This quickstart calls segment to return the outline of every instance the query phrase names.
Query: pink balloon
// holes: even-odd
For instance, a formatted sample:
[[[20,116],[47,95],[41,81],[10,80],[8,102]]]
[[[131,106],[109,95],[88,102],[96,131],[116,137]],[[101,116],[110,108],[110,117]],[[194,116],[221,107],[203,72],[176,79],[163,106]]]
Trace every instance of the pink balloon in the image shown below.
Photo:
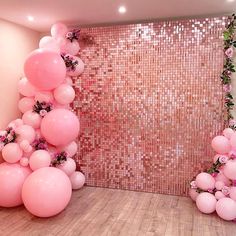
[[[215,184],[215,188],[218,190],[223,190],[221,189],[225,186],[224,182],[220,181],[216,181]]]
[[[217,201],[214,195],[211,194],[207,192],[203,192],[199,194],[196,200],[196,204],[198,209],[202,212],[206,214],[209,214],[214,212],[216,208],[216,205]]]
[[[230,128],[226,128],[225,130],[224,128],[223,135],[228,139],[230,139],[232,135],[233,133],[234,135],[234,131]]]
[[[30,110],[32,110],[33,106],[34,106],[35,102],[33,98],[23,97],[23,98],[19,100],[18,107],[21,112],[24,113]]]
[[[226,177],[225,176],[223,173],[221,173],[217,174],[217,176],[215,177],[215,181],[220,181],[224,182],[225,186],[230,186],[231,183],[229,179]]]
[[[235,219],[236,217],[236,202],[230,198],[225,198],[227,197],[223,198],[222,198],[217,202],[216,207],[216,211],[219,216],[220,217],[225,220],[230,221]]]
[[[64,109],[55,109],[50,112],[42,119],[41,128],[41,132],[46,141],[55,146],[62,146],[66,145],[76,139],[79,133],[79,121],[75,114],[68,110]]]
[[[230,160],[225,164],[224,169],[223,171],[225,176],[230,179],[232,180],[236,180],[236,160]]]
[[[68,31],[68,29],[66,25],[61,23],[56,23],[52,25],[51,30],[51,35],[55,38],[60,37],[64,37]]]
[[[27,125],[24,125],[20,126],[15,130],[17,135],[18,135],[17,140],[19,142],[24,141],[22,140],[26,140],[29,141],[30,145],[35,139],[35,135],[36,137],[35,131],[31,126]]]
[[[189,195],[193,201],[196,201],[196,199],[199,194],[200,193],[196,192],[196,189],[194,189],[190,188],[189,193]]]
[[[52,92],[48,91],[39,91],[41,92],[37,92],[35,96],[35,101],[50,103],[51,103],[55,100],[54,99]]]
[[[226,137],[222,136],[215,136],[217,137],[213,138],[212,143],[211,142],[212,147],[216,152],[220,154],[224,154],[228,153],[231,149],[231,147],[229,141]]]
[[[41,117],[38,113],[31,111],[27,111],[27,112],[23,114],[22,119],[25,125],[27,125],[31,126],[35,129],[39,128],[41,123],[42,118]]]
[[[21,149],[25,152],[25,150],[27,150],[30,145],[28,140],[24,140],[19,143]]]
[[[77,153],[78,147],[77,143],[74,141],[68,144],[68,145],[63,147],[59,147],[59,150],[64,151],[67,153],[68,157],[72,157]]]
[[[218,200],[225,197],[225,195],[220,191],[216,191],[215,194],[216,199]]]
[[[70,76],[67,76],[64,81],[64,83],[69,85],[72,86],[73,85],[73,81]]]
[[[17,164],[9,164],[5,162],[5,163],[0,164],[0,206],[5,207],[13,207],[21,205],[23,202],[22,203],[21,193],[23,184],[25,180],[30,174],[31,172],[29,168],[23,167],[21,165]]]
[[[236,200],[236,187],[231,187],[230,190],[230,195],[229,193],[230,198],[234,200],[235,202]]]
[[[236,149],[236,133],[234,132],[235,133],[231,134],[230,140],[230,144],[232,147],[232,148]]]
[[[34,151],[30,157],[29,162],[30,168],[34,171],[40,168],[47,167],[49,167],[51,163],[51,157],[48,151],[44,150],[36,150],[35,153]]]
[[[72,185],[72,189],[76,190],[79,189],[83,187],[85,183],[85,177],[83,173],[76,171],[77,172],[73,172],[70,176],[70,180]]]
[[[76,168],[76,164],[74,160],[71,158],[67,158],[67,161],[66,161],[62,164],[56,167],[61,170],[67,174],[69,177],[74,171],[75,173]]]
[[[18,83],[18,89],[19,93],[25,96],[30,97],[34,96],[36,92],[36,88],[26,79],[28,78],[23,77],[25,78],[20,79],[20,81]]]
[[[61,46],[61,53],[73,55],[73,56],[78,54],[79,50],[80,50],[80,47],[78,41],[74,41],[72,42],[68,40],[63,44]]]
[[[206,191],[210,189],[214,189],[215,185],[215,180],[210,174],[202,172],[203,173],[198,174],[196,178],[196,183],[199,188],[203,190],[207,190]]]
[[[24,158],[21,158],[20,162],[21,166],[24,166],[25,167],[29,165],[29,159],[26,157],[22,157]]]
[[[60,53],[60,47],[57,41],[57,40],[50,36],[45,36],[42,38],[41,39],[39,43],[39,48],[43,48],[51,50],[55,52]]]
[[[70,105],[68,104],[64,105],[60,104],[55,101],[53,104],[53,108],[56,109],[68,109],[66,110],[70,109]]]
[[[61,85],[54,90],[54,96],[57,102],[63,105],[69,104],[70,103],[74,100],[75,96],[75,92],[73,88],[69,85],[65,84],[63,84]]]
[[[37,170],[30,175],[25,182],[23,186],[22,193],[22,198],[25,206],[29,212],[36,216],[41,217],[50,217],[55,215],[61,212],[68,204],[70,200],[72,192],[70,180],[68,176],[62,171],[56,168],[50,167],[44,167],[46,168],[41,168]]]
[[[2,150],[2,155],[4,160],[9,163],[14,163],[18,162],[21,158],[23,154],[23,152],[20,147],[17,143],[8,143],[7,146],[6,144]]]
[[[67,75],[72,76],[78,76],[82,74],[84,70],[84,65],[83,61],[79,58],[74,56],[70,56],[74,58],[74,60],[77,60],[78,61],[78,65],[74,68],[76,69],[74,70],[67,69]]]
[[[25,74],[30,82],[36,87],[39,89],[44,90],[50,90],[55,88],[59,86],[63,81],[65,77],[66,73],[66,69],[64,61],[58,53],[45,49],[38,49],[34,51],[33,51],[28,57],[25,62],[24,68]]]

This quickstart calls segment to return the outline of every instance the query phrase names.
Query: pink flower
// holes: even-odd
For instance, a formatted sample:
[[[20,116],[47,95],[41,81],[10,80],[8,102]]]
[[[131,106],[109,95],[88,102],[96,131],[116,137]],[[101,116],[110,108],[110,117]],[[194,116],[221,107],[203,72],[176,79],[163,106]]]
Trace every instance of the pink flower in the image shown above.
[[[44,117],[47,113],[47,111],[43,109],[43,110],[40,111],[40,116]]]
[[[230,188],[226,186],[224,186],[221,191],[223,191],[221,192],[225,195],[228,195],[230,192]]]
[[[209,194],[210,193],[213,193],[213,189],[208,189]]]
[[[218,175],[215,173],[211,173],[212,178],[213,177],[216,177]]]
[[[229,125],[232,126],[236,125],[236,120],[232,119],[229,120]]]
[[[190,184],[191,188],[196,189],[197,189],[197,186],[196,181],[192,181]]]
[[[235,159],[236,157],[236,151],[232,150],[231,152],[230,150],[229,156],[231,159]]]
[[[231,47],[225,50],[225,54],[228,58],[232,58],[233,56],[233,52],[234,52],[232,48]]]
[[[231,92],[232,88],[233,87],[229,84],[227,84],[223,86],[223,88],[224,92],[228,93]]]
[[[229,158],[226,156],[221,156],[219,157],[219,161],[221,164],[225,164],[228,160]]]
[[[235,188],[236,184],[236,180],[232,180],[232,184]]]

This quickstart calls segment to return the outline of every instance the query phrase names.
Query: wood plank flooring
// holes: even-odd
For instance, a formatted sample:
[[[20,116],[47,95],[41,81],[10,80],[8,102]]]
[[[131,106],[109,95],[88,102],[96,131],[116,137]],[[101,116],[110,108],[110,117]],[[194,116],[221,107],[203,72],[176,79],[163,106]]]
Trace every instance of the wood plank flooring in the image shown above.
[[[69,205],[62,213],[52,218],[43,219],[35,217],[30,214],[23,207],[11,208],[13,209],[0,208],[0,235],[3,236],[67,236],[115,236],[119,235],[124,236],[183,236],[236,236],[236,223],[228,222],[221,220],[215,215],[204,215],[199,212],[189,198],[183,197],[119,190],[90,187],[84,187],[83,189],[75,192]]]

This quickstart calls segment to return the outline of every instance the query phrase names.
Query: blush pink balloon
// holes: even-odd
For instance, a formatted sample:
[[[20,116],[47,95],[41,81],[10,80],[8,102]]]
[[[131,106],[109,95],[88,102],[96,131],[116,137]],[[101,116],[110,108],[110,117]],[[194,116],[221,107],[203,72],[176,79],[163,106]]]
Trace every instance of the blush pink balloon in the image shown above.
[[[30,145],[28,140],[24,140],[19,143],[21,149],[25,152],[25,150],[27,150]]]
[[[28,125],[34,128],[35,129],[39,128],[41,123],[42,118],[41,117],[38,113],[31,111],[27,111],[27,112],[23,114],[22,119],[25,125]]]
[[[230,190],[230,195],[229,193],[230,198],[234,200],[235,202],[236,200],[236,187],[231,187]]]
[[[223,135],[228,139],[230,139],[232,135],[233,133],[234,135],[234,131],[230,128],[226,128],[225,130],[224,128]]]
[[[18,89],[19,93],[25,96],[30,97],[34,96],[36,92],[36,88],[29,82],[27,78],[23,77],[25,78],[20,79],[18,83]]]
[[[64,81],[63,83],[67,84],[71,86],[73,85],[73,79],[72,81],[71,77],[67,76]]]
[[[72,189],[75,190],[79,189],[83,187],[85,183],[85,178],[84,174],[78,171],[74,172],[70,175],[70,180],[72,185]]]
[[[216,199],[218,200],[225,197],[225,195],[220,191],[216,191],[215,194]]]
[[[52,25],[51,29],[51,33],[52,37],[56,38],[61,37],[65,37],[67,32],[68,32],[68,29],[66,25],[62,23],[56,23]]]
[[[189,193],[189,195],[193,201],[196,201],[196,199],[199,194],[200,193],[196,192],[196,189],[194,189],[190,188]]]
[[[198,209],[203,213],[208,214],[213,213],[215,211],[216,207],[217,200],[216,200],[215,196],[207,192],[203,192],[199,194],[196,200],[196,204]]]
[[[19,144],[15,143],[8,143],[7,146],[6,144],[2,150],[2,156],[5,161],[9,163],[14,163],[18,162],[21,158],[23,154],[23,152],[20,147]]]
[[[230,144],[233,149],[236,149],[236,133],[235,132],[231,135],[230,140]]]
[[[29,159],[27,157],[23,157],[22,159],[21,157],[20,164],[20,165],[25,167],[29,165]]]
[[[30,145],[35,139],[35,135],[36,137],[35,131],[31,126],[27,125],[22,125],[20,126],[15,130],[17,135],[18,135],[17,139],[17,143],[18,141],[19,143],[24,140],[25,140],[29,141]]]
[[[63,164],[57,166],[57,168],[61,170],[66,174],[69,176],[74,172],[75,172],[76,168],[76,164],[74,160],[71,158],[67,158],[67,162],[66,160]]]
[[[75,97],[75,91],[72,87],[72,86],[65,84],[63,84],[61,85],[54,90],[54,96],[56,101],[61,104],[64,105],[71,103],[74,99]]]
[[[62,171],[56,168],[52,167],[45,167],[37,170],[30,175],[26,180],[23,186],[22,191],[22,198],[25,206],[29,212],[36,216],[41,217],[50,217],[56,215],[62,211],[68,204],[70,200],[72,192],[70,180],[68,176]]]
[[[30,168],[34,171],[40,168],[47,167],[49,167],[51,163],[51,157],[48,151],[44,150],[35,150],[30,157],[29,162]]]
[[[222,136],[215,136],[217,137],[213,138],[211,145],[214,150],[218,153],[220,154],[224,154],[228,153],[231,149],[230,143],[228,139],[226,137]]]
[[[230,179],[232,180],[236,180],[236,160],[230,160],[225,164],[224,169],[223,171],[225,176]]]
[[[34,51],[28,56],[28,57],[25,62],[24,68],[25,74],[30,82],[37,88],[41,90],[50,90],[55,88],[59,86],[63,81],[65,77],[66,73],[66,67],[64,61],[58,53],[45,49],[38,49]]]
[[[230,181],[223,173],[221,173],[217,174],[217,176],[215,177],[215,181],[220,181],[224,182],[225,186],[230,186],[231,182]]]
[[[79,121],[75,114],[68,110],[64,109],[55,109],[50,112],[42,119],[41,126],[41,132],[43,136],[46,140],[49,143],[55,146],[62,146],[66,145],[76,139],[79,133]]]
[[[72,157],[76,154],[78,150],[78,146],[76,142],[74,141],[68,144],[68,145],[63,147],[59,147],[60,152],[61,151],[65,151],[67,153],[68,157]]]
[[[60,50],[61,48],[61,53],[73,55],[73,56],[77,55],[80,49],[80,47],[78,41],[75,40],[72,42],[68,40],[63,44],[62,43]]]
[[[40,39],[39,46],[39,48],[42,48],[51,50],[55,52],[60,53],[60,47],[57,41],[57,40],[50,36],[44,36],[44,37]]]
[[[13,207],[21,205],[23,202],[22,203],[21,193],[23,184],[28,176],[31,174],[31,170],[18,164],[9,164],[5,162],[1,164],[0,165],[0,206],[5,207]]]
[[[50,103],[51,103],[55,100],[54,99],[52,92],[48,91],[39,91],[41,92],[37,92],[35,96],[35,101]]]
[[[215,180],[210,174],[203,172],[199,174],[196,177],[196,183],[199,188],[203,190],[207,190],[206,191],[210,189],[214,189],[215,185]]]
[[[225,220],[230,221],[235,219],[236,217],[236,202],[230,198],[225,198],[227,197],[223,198],[222,198],[217,202],[216,207],[216,211],[219,216],[220,217]]]
[[[28,112],[26,111],[32,110],[33,107],[35,103],[34,99],[32,98],[27,97],[23,97],[23,98],[19,100],[18,105],[19,110],[23,113]]]
[[[225,186],[224,182],[220,181],[216,181],[215,184],[215,188],[218,190],[223,190],[221,189]]]
[[[82,74],[84,70],[84,63],[80,58],[73,56],[69,55],[74,58],[72,59],[75,60],[79,63],[78,64],[75,68],[75,70],[73,70],[67,69],[67,75],[70,76],[78,76]]]

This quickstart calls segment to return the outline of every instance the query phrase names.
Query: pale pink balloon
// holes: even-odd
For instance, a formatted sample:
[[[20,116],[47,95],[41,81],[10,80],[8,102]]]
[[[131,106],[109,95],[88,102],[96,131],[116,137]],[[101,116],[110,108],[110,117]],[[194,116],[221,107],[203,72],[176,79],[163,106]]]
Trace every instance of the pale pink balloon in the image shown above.
[[[25,140],[29,141],[30,145],[35,139],[35,135],[36,137],[35,131],[31,126],[27,125],[23,125],[19,126],[16,130],[16,134],[18,135],[17,139],[17,143],[18,141],[19,143],[24,140]]]
[[[73,55],[73,56],[77,55],[80,49],[80,47],[78,41],[75,40],[71,42],[72,41],[67,40],[63,45],[62,43],[60,50],[61,48],[61,53]]]
[[[23,183],[24,183],[26,178],[31,174],[31,170],[29,168],[23,167],[19,164],[9,164],[5,162],[1,164],[0,165],[0,206],[5,207],[13,207],[21,205],[23,203],[22,201],[21,194]]]
[[[34,99],[32,98],[27,97],[23,97],[23,98],[19,100],[18,107],[21,112],[24,113],[30,110],[32,110],[35,103]]]
[[[39,91],[41,92],[37,92],[35,96],[35,101],[50,103],[51,103],[55,100],[54,99],[53,95],[51,91]]]
[[[56,147],[49,145],[48,147],[48,151],[51,157],[54,158],[55,154],[59,152],[59,151]]]
[[[61,104],[64,105],[71,103],[74,99],[75,97],[75,91],[72,87],[72,86],[65,84],[63,84],[61,85],[54,90],[54,96],[56,101]]]
[[[196,199],[199,194],[200,193],[196,192],[196,189],[194,189],[190,188],[189,193],[189,195],[193,201],[196,201]]]
[[[214,189],[215,185],[215,180],[210,174],[203,172],[199,174],[196,177],[196,183],[199,188],[203,190],[207,190],[206,191],[210,189]]]
[[[43,48],[51,50],[55,52],[60,53],[60,47],[56,39],[50,36],[44,36],[44,37],[40,39],[39,46],[39,48]]]
[[[41,130],[40,129],[36,129],[35,131],[36,135],[37,140],[38,139],[42,137]]]
[[[199,194],[196,200],[196,203],[197,207],[202,213],[209,214],[214,212],[216,208],[216,204],[217,200],[216,200],[215,196],[207,192],[203,192]]]
[[[64,151],[67,153],[68,157],[72,157],[76,154],[78,150],[78,146],[76,142],[74,141],[68,144],[68,145],[63,147],[59,147],[59,150]]]
[[[29,158],[32,154],[34,151],[32,148],[31,152],[25,152],[23,153],[23,157],[25,157]]]
[[[76,139],[79,133],[79,121],[75,114],[68,110],[64,109],[55,109],[50,112],[42,119],[41,126],[41,132],[46,141],[55,146],[62,146],[66,145]]]
[[[25,167],[29,165],[29,159],[26,157],[22,157],[24,158],[21,158],[20,162],[21,166],[24,166]]]
[[[76,69],[74,70],[67,69],[67,75],[72,76],[78,76],[82,74],[84,70],[84,63],[80,58],[73,56],[71,56],[75,59],[73,60],[77,60],[78,61],[78,65],[74,68]]]
[[[230,186],[231,183],[229,179],[221,172],[222,173],[217,174],[216,178],[215,176],[215,181],[220,181],[224,182],[225,186]]]
[[[65,36],[68,31],[68,29],[66,25],[62,23],[56,23],[52,25],[51,29],[51,33],[52,37],[56,38],[61,37],[65,37]]]
[[[57,166],[57,168],[61,170],[69,176],[74,172],[75,172],[76,168],[76,164],[74,160],[71,158],[67,158],[67,162],[66,160],[63,164]]]
[[[21,149],[25,152],[25,150],[27,150],[30,145],[29,141],[28,140],[24,140],[19,143]]]
[[[24,68],[25,74],[30,82],[36,87],[39,89],[44,90],[50,90],[55,88],[59,86],[63,81],[65,77],[66,73],[66,67],[64,61],[58,53],[45,49],[38,49],[34,51],[28,56],[28,57],[25,62]]]
[[[34,96],[36,92],[36,88],[29,82],[27,78],[23,77],[25,78],[20,79],[18,83],[18,89],[19,93],[25,96],[30,97]]]
[[[70,76],[67,76],[64,81],[64,83],[69,85],[72,86],[73,85],[73,81]]]
[[[44,167],[46,168],[41,168],[37,170],[30,175],[25,182],[23,186],[22,193],[22,198],[25,206],[29,212],[36,216],[41,217],[50,217],[55,215],[63,211],[68,204],[70,200],[72,192],[72,188],[69,177],[62,171],[56,168],[50,167]]]
[[[24,150],[24,152],[29,153],[31,153],[33,149],[31,145],[29,146],[28,147],[28,148]]]
[[[31,111],[27,111],[27,112],[23,114],[22,119],[25,125],[28,125],[34,128],[35,129],[39,128],[41,123],[42,118],[41,117],[38,113]]]
[[[227,197],[223,198],[222,198],[217,202],[216,207],[216,211],[219,216],[220,217],[225,220],[230,221],[235,219],[236,217],[236,202],[230,198],[225,198]]]
[[[211,145],[212,147],[217,153],[222,154],[227,154],[231,149],[230,143],[228,139],[226,137],[222,136],[215,136],[217,137],[213,138]]]
[[[215,194],[216,199],[218,200],[225,197],[225,195],[220,191],[216,191]]]
[[[30,157],[29,162],[30,168],[34,171],[40,168],[47,167],[49,167],[51,163],[51,157],[48,151],[44,150],[35,150]]]
[[[220,181],[216,181],[215,183],[215,187],[217,190],[221,190],[225,185],[224,182]]]
[[[23,154],[23,152],[19,145],[20,144],[14,143],[8,143],[7,146],[6,144],[2,150],[2,156],[5,161],[9,163],[14,163],[18,162],[21,158]]]
[[[18,127],[22,125],[23,125],[23,120],[18,118],[19,119],[14,120],[13,122],[15,123],[16,127]]]
[[[235,131],[232,135],[231,133],[230,141],[230,145],[231,145],[233,149],[236,149],[236,134]]]
[[[224,129],[223,134],[226,138],[230,139],[231,137],[233,133],[234,135],[234,133],[233,129],[229,128],[225,128],[227,129]]]
[[[72,189],[75,190],[79,189],[83,187],[85,183],[85,178],[84,174],[78,171],[74,172],[70,175],[70,180],[72,185]]]
[[[236,187],[231,187],[230,190],[230,195],[229,193],[230,198],[234,200],[235,202],[236,200]]]
[[[224,169],[223,171],[225,176],[230,179],[232,180],[236,180],[236,160],[230,160],[225,164]]]

